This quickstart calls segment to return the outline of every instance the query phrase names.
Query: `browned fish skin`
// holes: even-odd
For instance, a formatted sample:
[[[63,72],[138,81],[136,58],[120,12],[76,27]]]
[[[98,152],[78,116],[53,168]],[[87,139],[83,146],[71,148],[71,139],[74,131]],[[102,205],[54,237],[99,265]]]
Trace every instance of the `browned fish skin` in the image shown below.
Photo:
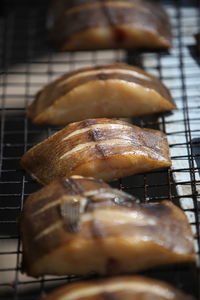
[[[61,275],[68,274],[82,275],[94,271],[101,274],[121,274],[125,272],[133,272],[153,267],[158,265],[190,261],[194,261],[194,253],[193,236],[187,218],[181,210],[169,201],[163,201],[159,203],[152,203],[144,204],[140,203],[134,197],[110,187],[101,181],[90,178],[76,177],[57,180],[35,193],[29,196],[25,204],[20,221],[20,230],[23,247],[23,268],[29,275],[36,276],[47,274]]]
[[[147,1],[125,0],[83,1],[77,0],[72,3],[64,0],[59,2],[54,0],[50,9],[50,17],[51,21],[50,28],[50,38],[59,50],[88,50],[97,49],[120,48],[148,48],[152,49],[161,48],[165,49],[171,47],[171,30],[168,16],[162,7],[158,3],[154,4]]]
[[[93,117],[134,117],[142,115],[161,112],[175,109],[176,107],[168,90],[157,77],[151,75],[139,68],[120,63],[116,64],[95,67],[85,68],[79,70],[65,75],[44,87],[36,96],[35,100],[29,107],[27,113],[34,123],[47,123],[57,125],[64,125],[71,122]]]
[[[185,294],[181,291],[166,283],[159,280],[151,279],[146,277],[140,276],[126,276],[122,277],[118,277],[93,281],[85,282],[72,283],[57,289],[50,294],[46,297],[40,300],[64,300],[62,299],[71,300],[137,300],[194,300],[193,297]]]
[[[157,130],[147,129],[143,129],[126,122],[102,118],[103,119],[90,119],[75,123],[70,124],[47,139],[33,147],[24,154],[21,160],[21,164],[31,175],[34,178],[41,183],[46,184],[55,179],[67,176],[75,175],[90,176],[102,179],[106,181],[111,181],[119,178],[160,168],[169,167],[171,163],[169,156],[169,148],[165,134]]]

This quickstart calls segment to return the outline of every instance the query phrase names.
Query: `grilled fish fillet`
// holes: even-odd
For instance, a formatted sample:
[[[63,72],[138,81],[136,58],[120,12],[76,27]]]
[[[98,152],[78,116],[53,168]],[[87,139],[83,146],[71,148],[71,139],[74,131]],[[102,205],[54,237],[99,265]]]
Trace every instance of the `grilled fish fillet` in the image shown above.
[[[60,1],[54,0],[49,11],[49,20],[48,25],[50,33],[49,38],[60,51],[71,50],[89,50],[98,49],[121,48],[132,48],[130,49],[143,48],[154,49],[161,48],[166,49],[171,47],[171,29],[168,17],[165,11],[158,3],[154,4],[149,1],[135,0],[77,0],[73,1],[63,0]]]
[[[106,117],[133,117],[171,110],[176,108],[174,103],[168,90],[157,77],[151,75],[139,68],[123,64],[113,64],[111,65],[101,66],[81,69],[78,71],[72,72],[61,77],[55,81],[49,84],[38,93],[35,100],[28,108],[27,113],[34,123],[47,123],[57,125],[65,125],[70,122],[82,120],[87,118]]]
[[[29,196],[25,204],[20,221],[20,230],[23,248],[23,268],[28,274],[36,277],[45,274],[63,275],[68,274],[80,275],[95,272],[102,274],[122,274],[126,272],[134,272],[165,264],[194,261],[194,253],[193,236],[187,218],[181,210],[169,201],[163,201],[159,203],[142,204],[134,197],[116,189],[111,188],[106,184],[96,179],[77,176],[54,181],[47,186]]]
[[[107,300],[194,300],[193,297],[185,294],[181,291],[166,283],[161,281],[140,276],[125,276],[121,277],[99,280],[86,282],[78,282],[61,287],[54,291],[46,297],[40,300]]]
[[[22,166],[38,181],[43,184],[47,184],[54,179],[74,175],[90,176],[108,181],[112,181],[121,177],[165,167],[169,167],[171,163],[169,156],[169,150],[167,140],[165,134],[157,130],[147,129],[143,129],[126,122],[102,118],[103,119],[88,119],[80,122],[72,123],[29,150],[24,154],[21,160]]]

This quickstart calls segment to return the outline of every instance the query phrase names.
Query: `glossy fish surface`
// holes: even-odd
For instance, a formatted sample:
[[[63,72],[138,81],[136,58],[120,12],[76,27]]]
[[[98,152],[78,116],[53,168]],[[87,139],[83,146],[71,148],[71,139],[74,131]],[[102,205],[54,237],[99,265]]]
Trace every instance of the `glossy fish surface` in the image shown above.
[[[169,148],[165,134],[160,131],[151,129],[144,129],[123,121],[101,118],[98,119],[89,119],[79,122],[72,123],[40,143],[33,147],[24,154],[21,160],[22,165],[30,175],[42,184],[46,184],[55,179],[67,176],[75,175],[90,176],[108,181],[112,181],[119,178],[156,169],[168,167],[172,164],[169,155]]]
[[[83,275],[92,272],[109,275],[138,271],[165,264],[195,261],[193,237],[190,226],[184,213],[171,202],[166,200],[158,203],[142,203],[133,196],[126,193],[110,187],[100,180],[78,176],[68,178],[64,178],[54,181],[47,186],[29,196],[25,204],[20,220],[20,232],[23,248],[23,268],[26,273],[36,277],[47,274],[60,275]]]
[[[27,114],[34,123],[44,123],[56,125],[65,125],[70,122],[79,121],[87,118],[106,117],[113,117],[117,118],[126,117],[134,117],[161,112],[168,111],[176,108],[169,91],[157,77],[151,75],[139,68],[120,63],[116,64],[95,67],[85,68],[79,70],[65,75],[59,78],[42,89],[36,96],[35,100],[28,108]]]
[[[69,285],[64,286],[54,291],[46,297],[40,300],[194,300],[194,298],[190,296],[183,293],[183,292],[164,282],[140,276],[126,276],[94,281],[74,283]]]
[[[157,3],[152,3],[151,1],[137,0],[103,0],[83,1],[79,0],[73,1],[64,0],[58,1],[53,1],[49,11],[49,23],[50,39],[58,49],[62,51],[69,50],[85,50],[123,48],[128,49],[146,48],[151,49],[167,49],[171,47],[171,29],[168,16],[162,6]]]

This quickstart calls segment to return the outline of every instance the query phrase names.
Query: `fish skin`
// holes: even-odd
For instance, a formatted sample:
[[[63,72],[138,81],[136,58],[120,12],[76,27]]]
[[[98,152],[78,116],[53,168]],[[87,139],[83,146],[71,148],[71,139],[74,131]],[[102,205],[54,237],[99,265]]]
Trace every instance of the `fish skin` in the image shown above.
[[[71,300],[134,300],[191,300],[195,300],[192,296],[185,294],[185,293],[169,284],[159,280],[157,280],[142,276],[120,276],[122,277],[109,278],[96,280],[92,280],[84,282],[78,282],[66,285],[53,291],[47,296],[40,300],[62,300],[64,299]]]
[[[27,112],[28,117],[35,123],[41,124],[44,123],[56,125],[65,125],[70,122],[79,121],[87,118],[106,117],[137,117],[143,115],[173,110],[176,106],[169,91],[158,78],[148,73],[137,67],[130,66],[126,64],[117,63],[109,65],[85,68],[64,75],[46,86],[38,92],[35,99],[32,104],[28,107]]]
[[[185,262],[193,262],[195,258],[193,235],[186,216],[181,210],[171,202],[166,200],[154,203],[141,203],[138,199],[131,195],[110,187],[105,183],[97,179],[74,176],[70,178],[63,178],[52,182],[40,190],[30,195],[26,201],[20,219],[20,232],[23,248],[23,270],[28,274],[36,277],[47,274],[58,275],[82,275],[94,272],[105,275],[116,275],[131,272],[136,272],[160,265]]]
[[[62,51],[75,50],[85,50],[123,48],[132,49],[142,48],[153,49],[167,49],[171,47],[171,28],[168,16],[162,6],[157,3],[152,3],[148,1],[90,1],[75,1],[75,4],[67,4],[66,1],[57,1],[55,0],[50,8],[50,17],[52,21],[49,27],[49,38],[58,50]]]
[[[108,181],[112,181],[122,177],[128,176],[133,174],[140,173],[171,166],[171,161],[169,155],[169,148],[165,134],[158,130],[140,128],[124,121],[114,120],[103,118],[97,119],[89,119],[79,122],[72,123],[33,147],[24,154],[21,159],[21,165],[32,177],[42,184],[46,184],[55,179],[67,176],[75,175],[90,176]],[[115,127],[121,125],[121,130]]]

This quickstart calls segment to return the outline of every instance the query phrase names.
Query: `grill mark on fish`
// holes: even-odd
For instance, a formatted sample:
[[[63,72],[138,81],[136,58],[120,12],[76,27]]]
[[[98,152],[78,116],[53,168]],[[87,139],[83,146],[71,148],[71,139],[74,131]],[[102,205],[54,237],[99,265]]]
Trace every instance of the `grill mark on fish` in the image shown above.
[[[143,73],[136,69],[137,70],[128,69],[126,65],[121,67],[121,68],[115,65],[107,66],[97,67],[90,69],[87,68],[82,70],[65,75],[48,85],[42,90],[38,93],[36,98],[29,108],[29,112],[30,116],[33,115],[33,109],[37,110],[37,108],[40,103],[44,95],[43,92],[47,94],[43,103],[42,109],[46,108],[53,104],[57,99],[69,93],[73,89],[92,81],[99,80],[119,80],[138,85],[142,88],[147,88],[153,90],[170,102],[175,106],[175,105],[170,94],[163,84],[156,78],[148,74]],[[54,90],[54,92],[48,93],[46,89]],[[40,99],[41,98],[40,102],[38,102]],[[118,30],[118,28],[115,29]]]
[[[92,142],[98,141],[102,139],[102,131],[97,128],[93,128],[88,134]],[[101,145],[97,144],[95,144],[95,148],[99,154],[100,154],[102,158],[105,158],[105,153],[104,149]]]
[[[53,95],[49,95],[49,100],[46,100],[45,107],[49,106],[53,103],[59,98],[72,91],[72,90],[90,82],[100,80],[105,81],[110,80],[123,81],[133,85],[136,84],[142,88],[150,89],[153,90],[159,94],[168,101],[174,105],[174,103],[171,96],[168,91],[162,84],[155,80],[145,80],[129,74],[125,74],[115,73],[113,70],[113,73],[108,74],[104,74],[102,73],[98,75],[99,76],[95,75],[84,76],[79,79],[77,79],[77,81],[69,83],[69,84],[59,86],[55,85],[51,88],[57,89],[57,90]],[[39,95],[41,96],[44,94],[42,93]]]
[[[117,129],[127,129],[131,130],[131,127],[126,125],[116,124],[112,124],[113,123],[109,124],[98,124],[92,125],[79,129],[76,130],[71,133],[63,138],[62,141],[64,141],[76,135],[82,134],[87,132],[91,130],[93,131],[94,130],[99,131],[99,129],[110,129],[108,130]]]
[[[31,215],[32,218],[35,217],[49,209],[53,208],[57,209],[60,216],[61,216],[62,222],[60,225],[65,230],[71,233],[77,233],[80,228],[80,219],[81,215],[83,215],[82,219],[84,222],[93,219],[92,214],[87,215],[85,219],[83,213],[91,212],[97,209],[114,206],[121,205],[127,206],[127,201],[127,199],[132,206],[135,202],[135,198],[117,190],[108,188],[108,189],[103,188],[101,189],[87,191],[77,195],[66,195],[62,197],[56,201],[54,201],[32,214]],[[43,232],[40,233],[38,238],[44,237],[46,235],[59,228],[56,221],[55,223],[55,227],[53,226]],[[95,236],[99,236],[103,234],[100,230],[98,230],[97,226],[93,226],[93,231]],[[115,201],[120,198],[122,201]],[[126,202],[123,202],[123,196]],[[33,219],[37,221],[37,219]]]
[[[151,216],[148,220],[144,211],[139,212],[136,208],[136,211],[125,210],[120,210],[112,207],[108,208],[99,208],[102,214],[101,221],[97,221],[93,211],[85,212],[81,216],[80,212],[73,210],[75,206],[71,208],[68,204],[63,211],[63,215],[61,215],[61,219],[52,224],[47,228],[43,230],[37,235],[36,234],[35,241],[45,236],[62,227],[65,230],[72,233],[77,233],[79,229],[79,225],[80,219],[82,224],[85,222],[89,222],[91,231],[90,229],[91,236],[89,237],[98,238],[105,237],[108,233],[103,231],[101,227],[101,223],[105,220],[110,221],[112,216],[115,220],[116,223],[119,218],[121,218],[126,221],[127,225],[129,222],[133,226],[139,226],[139,228],[145,228],[146,231],[149,230],[148,233],[151,232],[151,226],[154,230],[154,226],[156,226],[157,221],[157,217]],[[77,201],[77,207],[80,206],[80,202]],[[71,209],[71,215],[67,210]],[[127,236],[131,236],[129,232],[127,232]],[[61,206],[59,209],[61,213]],[[70,205],[73,203],[71,201]]]
[[[34,240],[37,240],[41,238],[46,235],[50,234],[50,233],[58,228],[60,228],[63,222],[63,220],[60,220],[51,225],[47,228],[43,230],[37,235],[34,237]]]
[[[135,198],[135,197],[124,193],[118,190],[109,188],[108,189],[102,188],[103,189],[98,189],[89,191],[85,191],[81,192],[74,197],[74,195],[73,194],[69,195],[64,195],[59,198],[58,199],[59,196],[53,198],[53,201],[49,202],[50,197],[39,200],[42,201],[42,208],[40,204],[39,210],[34,205],[34,209],[37,209],[37,210],[30,215],[35,216],[44,212],[49,209],[60,204],[64,201],[66,202],[71,200],[73,198],[79,199],[79,201],[83,203],[84,199],[85,201],[85,207],[82,212],[86,212],[91,211],[95,208],[96,205],[94,204],[99,203],[99,205],[105,205],[105,203],[109,203],[109,202],[117,206],[117,205],[129,207],[129,208],[133,206],[140,201]],[[48,204],[44,206],[44,204],[43,200],[48,203]],[[97,196],[99,200],[97,202]]]
[[[134,70],[130,68],[129,69],[125,66],[117,69],[115,65],[111,66],[102,67],[96,68],[98,67],[95,67],[91,69],[84,69],[80,70],[75,73],[71,73],[67,75],[62,77],[55,82],[59,83],[56,85],[59,87],[65,84],[69,84],[71,81],[85,77],[93,76],[94,75],[98,78],[100,75],[99,79],[104,80],[108,78],[108,75],[113,76],[113,73],[115,76],[120,75],[131,75],[134,77],[144,80],[148,81],[152,81],[156,79],[155,78],[147,73],[145,74],[138,70]]]
[[[100,162],[103,165],[108,161],[107,169],[108,173],[98,175],[107,180],[111,180],[118,171],[123,170],[122,176],[134,172],[134,168],[123,168],[123,161],[122,168],[116,166],[116,169],[111,170],[109,162],[116,161],[119,157],[119,162],[125,159],[125,166],[130,162],[130,167],[135,163],[137,173],[147,170],[170,166],[171,162],[169,156],[169,149],[166,136],[162,132],[150,129],[142,129],[136,126],[130,124],[127,129],[121,130],[106,130],[101,130],[104,135],[102,140],[93,142],[89,141],[88,133],[80,135],[77,139],[76,135],[71,140],[67,140],[63,142],[63,138],[78,129],[82,129],[88,124],[87,120],[71,124],[37,145],[28,150],[23,156],[21,160],[22,166],[33,176],[37,178],[40,182],[47,183],[54,179],[73,174],[86,174],[93,177],[98,176],[97,171],[101,167]],[[106,154],[106,159],[101,161],[95,148],[96,143],[105,146]],[[98,124],[109,124],[109,119],[100,118],[93,120],[88,120],[89,124],[93,123]],[[126,122],[112,120],[111,123],[126,125]],[[91,166],[95,162],[94,169],[86,167]],[[62,161],[66,156],[66,160]],[[139,164],[140,160],[143,163]]]
[[[62,199],[62,197],[56,196],[54,198],[52,197],[53,202],[52,200],[49,204],[49,200],[50,196],[49,198],[40,199],[40,201],[42,201],[42,202],[40,202],[42,205],[39,206],[41,207],[35,207],[33,208],[37,211],[35,211],[30,215],[33,217],[45,212],[45,211],[54,207],[61,203]],[[44,205],[44,203],[45,202],[47,202],[48,204],[46,205]],[[65,196],[63,197],[67,198],[67,196]],[[44,199],[45,201],[43,202],[43,201]]]
[[[155,80],[148,80],[139,78],[136,76],[129,74],[125,74],[115,73],[115,71],[111,72],[113,73],[108,74],[104,73],[100,73],[96,75],[90,75],[81,77],[75,81],[65,85],[58,86],[58,91],[53,98],[54,100],[51,99],[50,104],[54,102],[55,98],[63,96],[63,95],[68,93],[74,89],[75,88],[93,81],[100,80],[104,81],[109,80],[117,80],[139,85],[143,88],[146,88],[151,89],[157,92],[167,99],[169,101],[173,103],[170,95],[166,88],[160,83],[160,84]]]
[[[113,139],[105,140],[91,142],[80,144],[76,146],[72,149],[60,156],[60,159],[66,158],[65,157],[89,147],[96,147],[97,143],[100,144],[108,145],[112,145],[112,144],[116,146],[121,144],[122,145],[131,145],[133,141],[131,138],[126,138],[128,139],[122,138],[117,138]]]
[[[111,155],[109,146],[112,146],[116,148],[118,146],[123,146],[125,149],[128,145],[129,146],[134,148],[128,150],[124,150],[123,155],[133,154],[138,155],[146,156],[153,159],[161,160],[165,160],[165,158],[153,149],[147,145],[144,145],[140,143],[135,139],[137,138],[126,136],[125,135],[119,138],[113,138],[88,142],[76,145],[76,146],[66,152],[63,153],[59,158],[60,160],[66,157],[66,156],[73,155],[80,151],[86,150],[88,147],[88,149],[92,149],[92,148],[96,149],[97,145],[101,146],[101,150],[99,147],[98,151],[102,156],[102,151],[104,157],[109,157],[109,155]],[[143,150],[140,150],[140,146],[141,148]]]
[[[55,193],[55,194],[52,195],[48,197],[40,198],[39,201],[38,201],[34,203],[33,204],[31,208],[31,212],[30,210],[32,216],[34,216],[41,212],[41,213],[45,211],[47,206],[49,208],[54,206],[54,204],[59,196],[62,196],[60,195],[59,195]]]

